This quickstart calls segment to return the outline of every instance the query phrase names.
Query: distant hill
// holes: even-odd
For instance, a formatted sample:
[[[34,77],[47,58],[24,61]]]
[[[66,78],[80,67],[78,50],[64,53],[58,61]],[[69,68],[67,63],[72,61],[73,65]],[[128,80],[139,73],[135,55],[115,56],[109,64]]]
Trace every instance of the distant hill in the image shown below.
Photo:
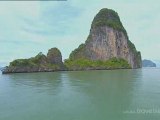
[[[6,67],[1,67],[0,65],[0,71],[4,69]]]
[[[153,61],[156,65],[156,67],[160,68],[160,60],[153,60]]]
[[[148,60],[144,59],[142,62],[142,67],[156,67],[156,64],[150,60]]]

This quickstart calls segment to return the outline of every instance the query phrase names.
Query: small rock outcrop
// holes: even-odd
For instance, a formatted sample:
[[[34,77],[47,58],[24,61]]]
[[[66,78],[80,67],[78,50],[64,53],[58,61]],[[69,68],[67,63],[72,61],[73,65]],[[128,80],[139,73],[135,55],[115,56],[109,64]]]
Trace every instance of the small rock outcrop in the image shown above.
[[[74,66],[74,70],[75,69],[82,65],[81,64],[81,63],[85,63],[87,65],[82,64],[83,68],[86,69],[106,69],[115,68],[113,69],[120,68],[141,68],[141,52],[137,51],[134,45],[129,39],[126,31],[122,24],[118,15],[116,12],[110,9],[104,8],[99,11],[99,12],[95,17],[92,23],[89,35],[85,43],[80,45],[80,46],[71,53],[69,58],[65,63],[71,70]],[[87,60],[91,62],[95,62],[93,64],[89,64],[85,61]],[[101,66],[96,62],[101,61]],[[110,63],[106,62],[109,61]]]
[[[142,67],[156,67],[156,64],[150,60],[148,60],[144,59],[142,62]]]
[[[65,69],[62,61],[62,56],[60,51],[56,48],[53,48],[49,50],[47,56],[46,56],[40,52],[39,54],[34,57],[27,59],[18,59],[11,62],[10,61],[10,65],[4,68],[2,71],[3,74],[12,73],[20,73],[37,72],[43,72],[58,71],[63,70]]]
[[[49,49],[47,54],[47,58],[49,62],[49,63],[54,64],[63,64],[62,60],[62,56],[60,51],[58,51],[60,50],[56,48],[53,48]]]

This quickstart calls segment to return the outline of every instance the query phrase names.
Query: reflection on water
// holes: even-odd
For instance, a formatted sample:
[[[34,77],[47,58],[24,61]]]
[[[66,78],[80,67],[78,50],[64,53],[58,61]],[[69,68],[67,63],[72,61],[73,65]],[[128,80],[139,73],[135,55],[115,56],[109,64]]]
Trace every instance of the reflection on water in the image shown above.
[[[0,119],[15,120],[43,120],[47,118],[47,120],[96,120],[98,119],[103,120],[107,119],[116,120],[130,120],[134,119],[147,120],[151,120],[148,118],[158,118],[160,114],[151,114],[147,116],[143,114],[124,114],[124,111],[130,110],[134,110],[138,108],[142,109],[143,108],[150,109],[156,106],[160,108],[160,104],[158,101],[160,97],[159,95],[160,87],[160,80],[159,69],[137,69],[133,70],[115,70],[87,71],[82,71],[62,72],[40,73],[14,74],[4,75],[0,75]]]

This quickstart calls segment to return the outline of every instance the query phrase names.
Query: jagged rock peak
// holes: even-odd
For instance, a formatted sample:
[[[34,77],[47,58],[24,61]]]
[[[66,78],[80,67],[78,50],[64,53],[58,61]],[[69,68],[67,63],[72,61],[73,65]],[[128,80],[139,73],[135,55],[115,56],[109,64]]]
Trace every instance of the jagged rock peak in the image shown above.
[[[141,66],[141,56],[140,52],[136,50],[136,48],[132,42],[129,39],[126,31],[122,24],[118,15],[115,11],[114,11],[110,9],[104,8],[99,11],[99,12],[94,18],[92,23],[89,35],[85,43],[80,45],[80,46],[71,53],[69,59],[73,61],[76,60],[81,59],[85,59],[93,61],[107,61],[113,58],[122,59],[126,60],[129,64],[130,64],[131,68],[140,68]]]
[[[126,34],[126,31],[123,26],[120,20],[118,13],[111,9],[105,8],[103,8],[103,10],[102,8],[94,18],[92,23],[91,28],[103,26],[108,26],[113,28],[117,30],[121,30],[122,31]]]

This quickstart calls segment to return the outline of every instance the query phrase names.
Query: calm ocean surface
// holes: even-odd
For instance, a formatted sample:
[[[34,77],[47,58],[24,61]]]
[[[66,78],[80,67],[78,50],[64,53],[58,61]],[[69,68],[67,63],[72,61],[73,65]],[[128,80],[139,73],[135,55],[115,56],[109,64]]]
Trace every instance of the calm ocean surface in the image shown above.
[[[5,75],[0,74],[0,120],[160,120],[160,69],[146,68],[145,69],[125,70],[114,70],[92,71],[65,72],[39,73],[11,74]]]

